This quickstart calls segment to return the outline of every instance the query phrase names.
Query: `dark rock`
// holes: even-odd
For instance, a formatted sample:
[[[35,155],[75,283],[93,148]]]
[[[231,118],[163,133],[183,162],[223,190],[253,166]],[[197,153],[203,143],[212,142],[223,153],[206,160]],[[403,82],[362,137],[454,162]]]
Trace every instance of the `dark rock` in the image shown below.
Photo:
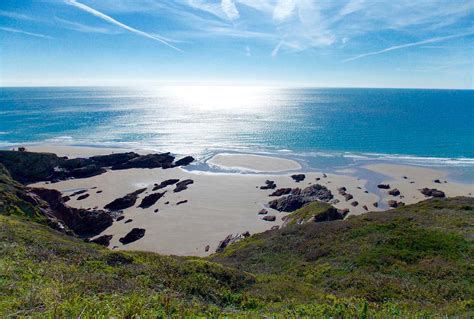
[[[277,230],[281,227],[279,225],[275,225],[271,227],[271,230]]]
[[[437,179],[433,181],[435,182],[433,183],[439,183],[440,185],[441,181],[438,179]]]
[[[132,193],[128,194],[123,197],[115,199],[115,200],[105,206],[104,208],[114,211],[128,208],[134,206],[138,197],[138,195],[146,191],[146,188],[143,188],[136,191]]]
[[[388,184],[380,184],[376,186],[380,189],[390,189],[390,185]]]
[[[83,194],[87,192],[87,190],[83,189],[85,190],[80,190],[75,192],[70,195],[70,197],[73,197],[77,195]]]
[[[345,200],[348,201],[352,199],[353,199],[353,195],[352,195],[348,193],[347,192],[344,196]]]
[[[103,192],[102,190],[95,191],[97,192],[95,193],[99,194]]]
[[[260,215],[265,215],[269,212],[265,209],[262,209],[257,213]]]
[[[261,219],[263,220],[272,222],[276,220],[276,216],[272,215],[269,215],[265,216]]]
[[[133,219],[128,219],[123,223],[125,224],[129,223],[133,221]]]
[[[103,235],[91,240],[90,241],[90,242],[98,244],[103,246],[108,247],[110,243],[110,241],[113,237],[113,235]]]
[[[179,179],[169,179],[164,181],[159,184],[155,184],[154,189],[153,187],[152,191],[155,191],[162,188],[166,187],[170,185],[177,184],[175,183],[179,182]]]
[[[113,224],[113,219],[112,217],[108,212],[100,210],[93,210],[79,209],[67,206],[62,199],[61,193],[55,190],[38,188],[30,188],[29,191],[38,196],[43,200],[48,203],[48,207],[42,210],[44,215],[48,217],[53,217],[60,220],[69,228],[74,231],[77,235],[86,237],[97,235]]]
[[[322,176],[324,177],[322,178],[327,178],[327,176],[324,172]]]
[[[403,179],[408,179],[408,177],[407,176],[403,176]]]
[[[389,207],[396,208],[402,206],[406,205],[402,202],[398,202],[394,200],[389,200],[387,203]]]
[[[136,153],[132,152],[128,152],[124,153],[117,153],[105,155],[95,156],[88,158],[91,160],[95,162],[99,165],[103,167],[109,167],[123,164],[134,158],[140,157],[140,155]]]
[[[310,202],[319,200],[317,201],[329,202],[333,197],[332,192],[325,187],[319,184],[315,184],[307,187],[301,191],[296,195],[291,194],[268,202],[270,207],[279,211],[291,212],[302,207],[304,205]]]
[[[188,200],[183,200],[176,203],[177,206],[188,202]]]
[[[137,228],[133,228],[127,235],[119,239],[120,242],[124,245],[133,242],[142,238],[145,234],[145,229]]]
[[[295,188],[291,190],[290,194],[293,195],[300,195],[301,193],[301,189],[299,188]]]
[[[348,213],[349,215],[350,210],[347,208],[343,208],[345,209],[338,209],[339,214],[341,214],[344,218]]]
[[[190,179],[186,179],[186,180],[181,181],[177,183],[175,189],[174,188],[173,192],[180,192],[188,188],[187,187],[187,186],[194,183],[194,181]]]
[[[347,190],[346,187],[340,187],[342,188],[338,188],[338,191],[340,195],[345,195]]]
[[[242,233],[242,236],[245,238],[250,237],[250,232],[248,231],[246,231]]]
[[[445,193],[443,191],[435,189],[424,188],[420,190],[421,193],[427,197],[433,197],[442,198],[446,197]]]
[[[155,209],[154,212],[154,213],[158,213],[159,211],[159,209]]]
[[[291,188],[281,188],[274,191],[274,192],[269,195],[270,196],[280,196],[289,194],[292,190]]]
[[[120,221],[124,219],[125,217],[123,215],[119,216],[116,220],[116,221]]]
[[[163,197],[166,192],[161,193],[157,192],[158,193],[153,193],[144,197],[142,201],[138,207],[144,209],[148,208],[152,206],[162,197]]]
[[[77,199],[78,201],[81,200],[88,198],[90,195],[88,194],[82,194],[84,195],[80,195]]]
[[[188,165],[195,160],[192,156],[187,156],[178,160],[174,163],[174,166],[184,166]]]
[[[133,168],[169,168],[173,166],[174,157],[167,153],[160,154],[154,154],[142,155],[133,158],[124,163],[117,164],[112,166],[112,170],[119,170]]]
[[[63,197],[62,198],[63,202],[66,202],[70,200],[71,198],[69,196],[65,196]]]
[[[94,164],[89,165],[71,170],[68,174],[69,177],[78,178],[86,178],[99,175],[105,173],[106,169],[102,167],[100,167]]]
[[[267,180],[265,182],[266,185],[262,186],[260,186],[260,189],[264,190],[269,189],[274,189],[276,188],[276,184],[273,182],[275,181]]]
[[[171,202],[167,201],[163,204],[167,205]]]
[[[293,174],[295,175],[291,175],[291,178],[296,182],[300,182],[304,180],[305,178],[305,174]]]
[[[365,205],[362,206],[364,210],[368,211],[368,207]]]
[[[398,196],[400,195],[400,191],[399,190],[395,188],[395,189],[390,190],[389,189],[388,194],[394,196]]]
[[[374,202],[373,205],[373,206],[377,208],[378,206],[378,202]]]
[[[205,247],[205,252],[208,252],[210,248],[209,244],[208,246],[207,244]]]
[[[354,202],[351,202],[351,205],[355,207],[359,205],[360,204],[356,201],[352,201]]]
[[[217,247],[216,252],[221,252],[229,245],[237,241],[246,238],[241,234],[229,234],[224,240],[220,241]]]

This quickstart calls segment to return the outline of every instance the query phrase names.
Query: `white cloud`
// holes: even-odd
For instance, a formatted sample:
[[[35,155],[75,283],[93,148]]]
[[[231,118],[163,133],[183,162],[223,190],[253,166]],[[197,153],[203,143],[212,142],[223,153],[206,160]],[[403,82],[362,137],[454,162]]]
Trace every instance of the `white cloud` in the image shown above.
[[[110,34],[114,33],[114,32],[107,28],[91,26],[85,25],[77,22],[71,21],[57,17],[55,19],[66,28],[80,32],[87,33],[95,33]]]
[[[239,18],[239,12],[236,7],[234,2],[231,0],[222,0],[221,2],[221,6],[222,10],[225,14],[230,20],[235,20]]]
[[[41,34],[29,32],[13,28],[5,27],[0,27],[0,30],[7,31],[5,32],[17,33],[35,37],[39,38],[52,39],[53,39],[53,37]]]
[[[296,0],[279,0],[273,11],[273,17],[275,20],[280,22],[285,20],[292,16],[295,10],[296,6]]]
[[[365,57],[377,55],[397,50],[412,47],[418,46],[426,44],[439,42],[448,40],[458,38],[474,35],[474,31],[470,33],[466,33],[448,36],[442,37],[436,37],[428,39],[421,41],[414,42],[401,45],[393,46],[386,48],[382,50],[365,53],[354,57],[343,60],[343,62],[348,62],[360,59]]]
[[[107,15],[92,8],[88,6],[78,2],[75,0],[66,0],[66,4],[67,3],[75,7],[91,14],[110,23],[120,27],[126,30],[141,36],[157,41],[165,45],[178,51],[182,52],[182,50],[174,46],[166,41],[161,37],[157,35],[148,33],[134,28],[124,24]]]

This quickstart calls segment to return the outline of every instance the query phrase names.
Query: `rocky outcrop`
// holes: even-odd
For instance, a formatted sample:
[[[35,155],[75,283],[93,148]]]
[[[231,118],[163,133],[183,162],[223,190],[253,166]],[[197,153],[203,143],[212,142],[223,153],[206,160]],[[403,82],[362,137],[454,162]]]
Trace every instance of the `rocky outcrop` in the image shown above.
[[[63,200],[60,192],[50,189],[34,188],[30,188],[29,191],[48,203],[48,206],[42,209],[44,216],[51,216],[61,221],[76,234],[83,237],[89,237],[100,233],[107,228],[112,225],[113,219],[111,215],[107,212],[102,210],[90,210],[73,208],[66,205]]]
[[[427,197],[433,197],[442,198],[446,197],[445,193],[443,191],[436,189],[434,189],[424,188],[420,190],[421,193]]]
[[[138,207],[144,209],[148,208],[152,206],[162,197],[163,197],[166,192],[161,192],[163,193],[158,192],[157,193],[153,193],[144,197],[142,201]]]
[[[306,177],[305,174],[293,174],[295,175],[291,175],[291,177],[294,181],[298,183],[299,182],[303,181],[305,178]]]
[[[219,243],[216,249],[216,252],[220,252],[224,251],[225,248],[231,244],[247,237],[251,235],[249,234],[251,233],[245,232],[244,233],[230,234],[223,240],[219,242]]]
[[[318,201],[329,202],[333,197],[331,191],[324,186],[319,184],[315,184],[307,187],[304,189],[286,196],[284,196],[269,202],[269,207],[279,211],[290,212],[300,208],[306,204],[314,201]]]
[[[125,245],[138,240],[144,237],[146,230],[141,228],[133,228],[128,234],[118,240],[124,245]]]
[[[0,151],[0,161],[8,170],[13,178],[22,183],[32,183],[40,181],[56,181],[71,178],[87,178],[105,173],[107,168],[115,170],[134,168],[168,168],[187,165],[195,160],[192,156],[187,156],[175,162],[174,157],[168,153],[163,153],[142,155],[132,152],[120,153],[89,157],[91,158],[77,158],[69,159],[66,157],[59,157],[55,154],[49,153],[20,152],[16,151]]]
[[[177,183],[178,181],[179,183],[179,179],[167,179],[159,184],[155,184],[153,189],[151,190],[154,191],[155,191]]]
[[[177,183],[175,189],[174,188],[173,192],[180,192],[188,188],[187,187],[187,186],[194,183],[194,181],[190,179],[186,179],[186,180],[181,181]]]
[[[290,194],[290,192],[293,190],[290,188],[281,188],[274,191],[274,192],[269,195],[270,196],[281,196],[285,195]]]
[[[104,206],[104,208],[114,211],[121,210],[134,206],[137,200],[139,194],[140,194],[147,190],[144,188],[128,194],[123,197],[115,199],[115,200]]]

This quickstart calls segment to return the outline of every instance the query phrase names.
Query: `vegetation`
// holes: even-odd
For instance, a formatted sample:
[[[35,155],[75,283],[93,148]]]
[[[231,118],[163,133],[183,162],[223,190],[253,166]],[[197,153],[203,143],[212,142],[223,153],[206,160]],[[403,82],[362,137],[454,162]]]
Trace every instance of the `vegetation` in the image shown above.
[[[345,220],[317,223],[310,221],[303,225],[291,224],[283,229],[257,234],[231,245],[223,252],[207,258],[180,258],[142,252],[117,252],[65,235],[42,224],[37,206],[21,199],[24,188],[15,182],[4,171],[0,175],[0,245],[0,317],[72,317],[91,318],[104,317],[131,318],[200,316],[207,317],[323,317],[342,318],[471,317],[474,310],[474,281],[473,252],[474,200],[467,198],[435,199],[385,212],[370,213]],[[298,220],[317,215],[322,205],[311,205],[297,212]]]

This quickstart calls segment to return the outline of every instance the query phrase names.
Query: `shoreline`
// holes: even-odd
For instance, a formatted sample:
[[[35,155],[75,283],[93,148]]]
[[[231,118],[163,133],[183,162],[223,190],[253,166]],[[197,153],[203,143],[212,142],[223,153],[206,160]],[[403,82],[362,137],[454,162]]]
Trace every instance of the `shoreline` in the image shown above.
[[[223,170],[216,172],[190,168],[150,169],[131,169],[107,172],[90,178],[65,180],[54,183],[36,183],[29,186],[51,188],[61,191],[65,195],[71,195],[75,190],[86,189],[89,196],[84,199],[73,198],[66,204],[78,208],[101,208],[115,199],[144,187],[148,190],[138,198],[137,205],[147,195],[152,193],[153,185],[168,179],[194,180],[185,191],[174,193],[172,184],[158,191],[166,193],[154,206],[144,209],[134,206],[123,211],[124,219],[116,222],[101,234],[113,235],[110,246],[116,249],[149,251],[172,255],[206,256],[214,252],[219,242],[229,235],[248,231],[252,234],[262,232],[283,224],[282,218],[288,214],[279,212],[268,207],[268,202],[276,197],[269,196],[274,190],[260,190],[267,179],[276,182],[277,188],[304,188],[317,183],[327,187],[334,196],[333,206],[339,209],[350,209],[349,215],[358,215],[370,211],[379,211],[386,210],[388,201],[392,199],[409,204],[425,199],[418,189],[426,187],[436,188],[445,192],[447,196],[472,196],[472,184],[464,184],[453,182],[446,171],[412,166],[376,163],[358,167],[345,167],[333,172],[312,170],[308,172],[296,161],[268,156],[262,157],[246,154],[225,154],[225,161],[218,161]],[[27,149],[33,151],[47,151],[61,155],[72,154],[85,157],[89,155],[106,154],[110,149],[93,148],[93,153],[86,154],[92,149],[62,146],[58,148],[46,145]],[[127,245],[120,244],[118,239],[136,227],[146,229],[146,235],[141,239]],[[243,162],[241,166],[257,165],[261,172],[244,173],[225,171],[234,169],[239,160]],[[401,194],[397,196],[388,195],[387,191],[378,189],[377,183],[390,183],[391,188],[398,188]],[[267,208],[268,214],[277,217],[274,222],[264,221],[258,211]],[[354,199],[347,200],[337,190],[344,186]],[[306,178],[298,183],[292,179],[291,174],[303,173]],[[208,165],[208,161],[216,162],[211,158],[196,165]],[[292,170],[297,162],[301,169]],[[112,152],[127,151],[122,149],[113,149]],[[435,179],[442,179],[443,183],[435,183]],[[350,205],[355,201],[359,202],[357,206]]]

